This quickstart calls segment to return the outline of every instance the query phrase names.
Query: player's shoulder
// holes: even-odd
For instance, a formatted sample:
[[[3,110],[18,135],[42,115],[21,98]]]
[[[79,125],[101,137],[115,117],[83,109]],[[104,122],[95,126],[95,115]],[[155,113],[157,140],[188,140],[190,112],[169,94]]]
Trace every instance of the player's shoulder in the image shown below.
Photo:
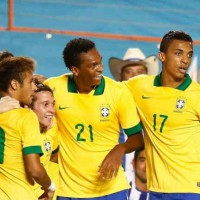
[[[200,84],[193,80],[192,79],[191,86],[193,88],[200,89]]]
[[[123,95],[128,95],[129,92],[130,94],[130,92],[127,87],[123,83],[104,76],[105,82],[105,88],[106,94],[108,91],[109,95],[112,95],[116,97],[117,99],[117,97],[121,97]]]
[[[126,81],[123,81],[123,82],[126,86],[131,87],[131,88],[140,86],[145,84],[152,85],[151,83],[154,82],[155,78],[155,76],[151,75],[140,75],[133,77]]]
[[[66,73],[55,77],[51,77],[46,80],[45,81],[44,83],[48,85],[50,84],[54,84],[64,81],[68,80],[71,75],[71,73]]]
[[[29,108],[22,108],[18,109],[15,110],[18,110],[19,114],[23,116],[29,116],[35,118],[37,118],[37,116],[34,111]]]
[[[187,92],[189,96],[196,100],[197,99],[199,99],[200,97],[200,84],[193,80],[192,79],[190,86],[189,84],[189,88],[188,86],[185,91]]]
[[[155,76],[144,74],[140,74],[142,75],[138,75],[129,79],[129,80],[123,82],[126,84],[138,83],[146,81],[145,82],[152,80],[156,79],[155,78]]]
[[[32,110],[28,108],[24,108],[20,107],[22,108],[13,109],[9,111],[5,112],[5,118],[7,113],[9,119],[11,120],[15,118],[15,120],[16,118],[18,122],[25,122],[23,123],[38,121],[37,115]]]
[[[114,80],[106,76],[103,76],[103,77],[105,81],[105,85],[108,87],[118,88],[122,87],[122,86],[121,82]]]

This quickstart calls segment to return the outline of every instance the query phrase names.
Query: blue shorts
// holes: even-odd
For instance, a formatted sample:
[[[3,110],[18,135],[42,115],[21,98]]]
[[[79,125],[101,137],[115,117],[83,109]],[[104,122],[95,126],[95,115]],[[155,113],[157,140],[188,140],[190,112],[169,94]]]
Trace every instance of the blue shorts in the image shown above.
[[[150,196],[149,195],[149,200],[200,200],[200,194],[190,193],[165,193],[153,192],[149,192]]]
[[[57,200],[128,200],[128,190],[125,190],[115,193],[104,196],[92,198],[72,198],[57,196]]]

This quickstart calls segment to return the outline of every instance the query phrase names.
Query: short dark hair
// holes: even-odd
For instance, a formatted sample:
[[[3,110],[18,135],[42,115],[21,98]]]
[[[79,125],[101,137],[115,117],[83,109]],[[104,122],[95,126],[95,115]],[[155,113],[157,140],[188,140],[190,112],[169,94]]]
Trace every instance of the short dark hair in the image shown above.
[[[0,61],[1,61],[6,58],[10,57],[14,57],[14,56],[11,52],[7,51],[0,51]]]
[[[26,57],[10,57],[3,59],[0,63],[0,90],[6,92],[7,92],[8,89],[10,84],[13,79],[17,80],[22,86],[25,77],[25,73],[28,72],[33,72],[35,69],[35,62],[32,58]]]
[[[141,152],[146,149],[145,148],[143,145],[142,147],[136,150],[134,154],[134,160],[136,161],[140,153]]]
[[[71,67],[74,66],[79,67],[81,63],[80,57],[78,56],[82,53],[85,53],[94,48],[95,48],[95,43],[93,41],[83,38],[76,38],[74,39],[69,41],[66,45],[63,51],[63,56],[64,62],[66,66],[70,71],[71,69]]]
[[[167,50],[172,41],[177,40],[187,41],[192,43],[193,41],[190,35],[187,33],[183,31],[179,31],[177,30],[175,31],[170,31],[164,35],[161,41],[160,46],[160,51],[165,53]]]

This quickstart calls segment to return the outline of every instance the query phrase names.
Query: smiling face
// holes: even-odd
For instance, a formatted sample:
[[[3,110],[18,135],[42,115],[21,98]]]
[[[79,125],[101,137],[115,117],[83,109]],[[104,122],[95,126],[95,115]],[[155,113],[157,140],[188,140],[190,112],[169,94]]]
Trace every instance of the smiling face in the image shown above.
[[[34,94],[34,100],[33,104],[32,109],[37,115],[39,120],[41,130],[45,129],[47,127],[51,126],[52,121],[55,114],[55,110],[54,106],[55,102],[54,98],[51,92],[47,91],[41,91]]]
[[[86,52],[87,53],[82,53],[80,54],[80,58],[81,64],[78,66],[73,66],[71,69],[72,73],[73,72],[75,80],[78,90],[79,90],[82,88],[87,88],[88,92],[90,92],[93,88],[101,83],[102,74],[103,70],[102,59],[101,55],[99,53],[96,48],[92,48],[92,49]]]
[[[191,62],[192,57],[193,53],[193,47],[191,42],[187,41],[177,40],[175,40],[171,42],[165,53],[163,52],[159,52],[159,58],[161,61],[163,65],[162,74],[164,76],[170,81],[183,82],[185,78],[185,76]]]

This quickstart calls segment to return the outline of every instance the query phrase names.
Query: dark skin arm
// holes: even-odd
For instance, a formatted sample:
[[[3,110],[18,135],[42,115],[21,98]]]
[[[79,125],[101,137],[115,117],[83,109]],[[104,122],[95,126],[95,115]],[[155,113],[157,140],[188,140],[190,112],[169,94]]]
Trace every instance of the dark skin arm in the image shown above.
[[[103,179],[111,179],[116,177],[120,166],[121,165],[124,154],[129,153],[136,150],[144,145],[143,138],[143,136],[141,132],[140,132],[137,134],[129,136],[125,143],[121,143],[123,144],[118,144],[108,153],[103,161],[100,166],[99,171],[99,172]]]
[[[37,154],[27,154],[29,155],[25,155],[24,158],[25,167],[27,174],[29,180],[33,183],[33,179],[34,180],[40,185],[41,185],[43,190],[44,190],[44,195],[43,193],[44,198],[42,199],[51,200],[52,200],[54,192],[49,191],[48,189],[51,183],[51,181],[47,173],[46,172],[45,168],[43,166],[40,162],[40,156]]]

